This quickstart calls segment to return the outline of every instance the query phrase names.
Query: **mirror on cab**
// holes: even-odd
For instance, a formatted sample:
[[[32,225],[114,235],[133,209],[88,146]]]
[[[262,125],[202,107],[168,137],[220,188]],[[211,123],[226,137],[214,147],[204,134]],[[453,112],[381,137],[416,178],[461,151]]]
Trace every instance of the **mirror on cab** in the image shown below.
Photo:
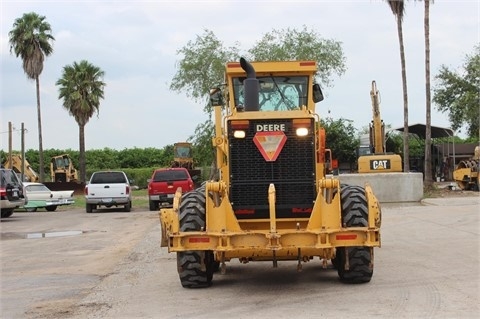
[[[313,99],[315,103],[317,103],[321,101],[323,101],[324,97],[321,89],[319,84],[314,84],[313,87]]]

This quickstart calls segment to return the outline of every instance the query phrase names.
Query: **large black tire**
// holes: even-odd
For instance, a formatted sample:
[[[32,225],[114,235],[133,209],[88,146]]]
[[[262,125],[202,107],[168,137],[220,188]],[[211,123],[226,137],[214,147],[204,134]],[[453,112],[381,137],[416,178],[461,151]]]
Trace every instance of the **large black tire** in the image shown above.
[[[338,247],[336,253],[336,257],[332,262],[337,269],[341,281],[347,283],[365,283],[371,280],[373,273],[372,255],[370,247]],[[343,227],[364,227],[368,226],[368,206],[364,188],[359,186],[342,185],[340,197],[342,210],[342,223]],[[348,257],[348,269],[346,269],[347,261]]]
[[[177,253],[177,268],[182,286],[186,288],[202,288],[209,287],[212,281],[215,261],[214,256],[212,251],[186,251]],[[205,227],[206,219],[205,210],[205,188],[201,187],[202,188],[183,194],[180,206],[180,211],[179,215],[181,232],[198,231]]]
[[[124,212],[129,212],[131,211],[132,203],[130,200],[128,203],[124,205]]]
[[[92,213],[93,211],[93,206],[95,205],[90,204],[86,204],[86,212],[88,213]]]
[[[14,212],[14,209],[2,209],[1,212],[1,218],[7,218],[11,216]]]
[[[57,208],[57,206],[55,205],[51,206],[46,206],[45,208],[46,210],[51,212],[56,210]]]
[[[149,204],[149,209],[150,211],[154,211],[157,210],[157,203],[155,201],[151,201],[150,199]]]

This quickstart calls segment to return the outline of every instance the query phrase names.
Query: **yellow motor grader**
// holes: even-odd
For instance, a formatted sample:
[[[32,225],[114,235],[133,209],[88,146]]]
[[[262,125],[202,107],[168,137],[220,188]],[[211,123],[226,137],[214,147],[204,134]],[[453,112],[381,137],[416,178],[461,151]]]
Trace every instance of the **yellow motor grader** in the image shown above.
[[[326,177],[325,131],[320,126],[320,117],[315,110],[315,104],[324,99],[319,85],[314,83],[318,64],[313,61],[265,62],[248,62],[242,57],[239,62],[226,63],[225,85],[211,90],[210,99],[215,111],[215,135],[212,140],[216,150],[217,179],[204,182],[201,187],[184,194],[178,189],[175,195],[173,208],[159,210],[162,233],[161,245],[176,253],[179,278],[182,286],[187,288],[210,287],[215,271],[226,272],[226,262],[238,259],[242,263],[268,260],[275,267],[282,261],[295,260],[300,271],[303,263],[317,259],[327,269],[329,260],[337,270],[340,280],[349,283],[362,283],[370,281],[373,273],[374,247],[380,247],[381,208],[368,183],[364,187],[344,185],[335,177]]]

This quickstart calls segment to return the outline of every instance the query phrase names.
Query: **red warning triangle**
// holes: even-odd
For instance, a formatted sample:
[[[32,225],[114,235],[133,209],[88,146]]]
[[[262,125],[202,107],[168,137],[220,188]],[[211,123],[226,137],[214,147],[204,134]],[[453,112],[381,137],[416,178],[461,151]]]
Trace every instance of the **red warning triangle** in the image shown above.
[[[275,161],[280,153],[287,139],[286,135],[281,131],[270,131],[268,132],[257,132],[254,137],[253,140],[255,144],[264,158],[267,162],[271,161]]]

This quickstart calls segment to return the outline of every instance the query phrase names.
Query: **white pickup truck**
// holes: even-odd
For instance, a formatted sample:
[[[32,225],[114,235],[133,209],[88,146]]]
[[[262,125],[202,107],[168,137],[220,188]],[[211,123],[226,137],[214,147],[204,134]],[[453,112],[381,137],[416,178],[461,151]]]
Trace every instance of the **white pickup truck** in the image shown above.
[[[132,198],[130,181],[124,171],[99,171],[92,174],[90,180],[85,187],[86,211],[87,213],[91,213],[100,206],[104,206],[108,208],[122,206],[126,212],[130,212],[132,205]]]

